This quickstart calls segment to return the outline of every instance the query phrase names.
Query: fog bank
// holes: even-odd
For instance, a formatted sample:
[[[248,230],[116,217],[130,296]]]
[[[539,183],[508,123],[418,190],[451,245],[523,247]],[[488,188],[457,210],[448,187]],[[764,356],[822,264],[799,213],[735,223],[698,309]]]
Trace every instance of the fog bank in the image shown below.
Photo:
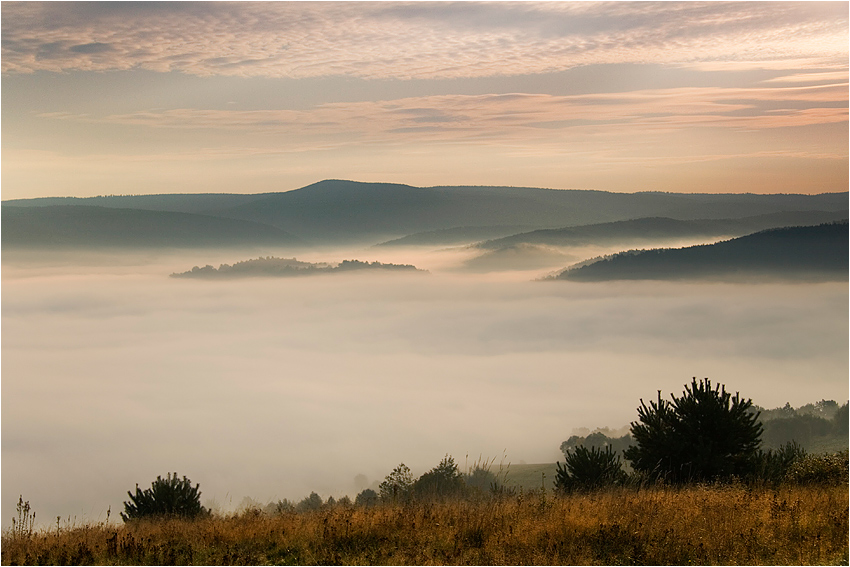
[[[446,269],[468,257],[464,251],[426,253],[416,258],[399,252],[325,251],[297,257],[308,262],[353,259],[411,263],[432,273],[344,274],[299,278],[205,281],[168,279],[168,274],[200,265],[248,259],[235,253],[123,257],[120,262],[21,263],[4,257],[2,311],[2,525],[9,524],[19,493],[30,502],[42,523],[56,522],[54,517],[102,520],[109,506],[115,519],[129,490],[173,470],[201,484],[202,498],[233,509],[247,496],[263,503],[279,498],[299,499],[314,491],[324,496],[356,495],[355,474],[378,481],[403,460],[418,476],[449,452],[461,463],[506,454],[506,462],[553,462],[561,456],[558,447],[576,427],[620,427],[635,419],[639,399],[680,391],[692,376],[709,377],[765,407],[848,398],[847,283],[750,285],[638,282],[593,284],[530,281],[530,274],[466,274]]]

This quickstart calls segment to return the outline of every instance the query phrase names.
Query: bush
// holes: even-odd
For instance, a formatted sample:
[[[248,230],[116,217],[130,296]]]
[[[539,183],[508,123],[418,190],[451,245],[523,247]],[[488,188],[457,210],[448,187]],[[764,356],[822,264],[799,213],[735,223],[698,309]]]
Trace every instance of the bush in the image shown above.
[[[832,419],[833,427],[836,434],[847,435],[850,427],[850,416],[848,416],[848,402],[838,407]]]
[[[806,451],[799,445],[796,442],[792,441],[775,450],[759,451],[756,457],[751,474],[749,478],[752,481],[759,481],[777,484],[784,480],[788,472],[793,464],[806,457]]]
[[[410,470],[403,462],[391,472],[379,486],[381,500],[395,502],[407,499],[409,497],[411,488],[413,484],[413,478]]]
[[[489,492],[491,488],[497,485],[497,477],[487,468],[480,466],[475,466],[469,474],[464,475],[464,481],[467,488],[481,494],[485,494]]]
[[[681,482],[726,479],[735,476],[743,477],[751,473],[759,449],[762,427],[758,420],[758,412],[751,411],[752,400],[742,400],[737,393],[732,397],[721,384],[712,389],[709,379],[698,381],[694,378],[690,387],[686,386],[681,398],[671,395],[672,402],[664,401],[659,390],[658,400],[647,406],[642,400],[638,412],[640,422],[631,424],[631,433],[636,445],[626,450],[624,454],[636,472],[647,474],[652,478],[662,478],[674,482]]]
[[[124,522],[147,517],[166,516],[193,517],[210,513],[200,503],[200,496],[199,485],[192,486],[191,482],[187,477],[178,478],[176,471],[173,476],[169,473],[164,480],[159,475],[153,483],[150,489],[140,490],[137,483],[135,495],[128,491],[130,502],[124,502],[124,512],[120,514]]]
[[[316,511],[321,509],[323,504],[322,498],[316,492],[312,492],[309,496],[300,501],[295,507],[296,511],[299,512]]]
[[[369,488],[365,489],[357,495],[354,502],[355,506],[361,506],[368,507],[373,506],[378,503],[378,494],[373,490]]]
[[[815,484],[838,485],[848,483],[848,451],[834,454],[808,455],[792,464],[784,478],[789,482],[800,484]]]
[[[263,510],[265,514],[272,516],[281,515],[294,512],[296,508],[295,504],[286,499],[275,502],[270,502]]]
[[[452,456],[446,455],[442,461],[433,469],[424,474],[415,481],[412,487],[413,494],[418,498],[440,498],[461,496],[465,491],[464,480]]]
[[[607,446],[604,451],[596,447],[585,448],[582,444],[567,452],[564,466],[557,462],[557,471],[555,481],[555,488],[557,492],[565,493],[577,490],[587,490],[609,486],[620,485],[626,482],[627,476],[623,470],[620,458],[614,451],[611,446]]]

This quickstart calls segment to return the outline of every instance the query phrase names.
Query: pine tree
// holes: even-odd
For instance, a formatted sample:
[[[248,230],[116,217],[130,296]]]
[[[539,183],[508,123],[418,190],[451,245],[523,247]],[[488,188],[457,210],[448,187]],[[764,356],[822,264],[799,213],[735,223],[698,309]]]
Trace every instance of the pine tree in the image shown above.
[[[403,462],[391,472],[379,486],[380,496],[383,501],[395,502],[405,500],[409,496],[410,490],[413,484],[413,478],[410,470]]]
[[[135,494],[128,491],[130,502],[124,502],[124,512],[120,514],[124,522],[145,517],[160,516],[170,516],[193,517],[209,513],[200,503],[200,497],[199,484],[192,486],[191,481],[186,477],[179,479],[176,472],[172,475],[168,472],[166,480],[158,476],[149,489],[142,491],[137,484]]]
[[[586,490],[622,484],[626,481],[627,477],[619,457],[610,445],[606,447],[604,451],[596,447],[587,448],[582,445],[578,445],[566,454],[564,467],[557,461],[557,471],[555,481],[556,490],[563,493],[579,490]]]
[[[638,409],[639,421],[631,424],[631,434],[637,444],[625,451],[625,456],[631,463],[633,468],[654,478],[662,478],[674,482],[680,482],[725,479],[734,476],[745,476],[751,472],[761,444],[762,425],[758,420],[759,412],[753,411],[751,400],[742,400],[737,392],[733,397],[720,384],[713,388],[707,378],[698,382],[694,377],[691,385],[685,387],[682,397],[671,396],[672,402],[663,400],[659,390],[658,399],[648,406],[642,401]]]

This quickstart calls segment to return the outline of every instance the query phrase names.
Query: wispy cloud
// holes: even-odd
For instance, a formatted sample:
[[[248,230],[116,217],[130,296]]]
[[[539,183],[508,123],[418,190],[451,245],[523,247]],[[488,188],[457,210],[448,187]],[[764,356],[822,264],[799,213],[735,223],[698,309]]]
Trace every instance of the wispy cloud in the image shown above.
[[[715,127],[742,129],[780,128],[847,121],[847,83],[803,87],[737,88],[682,88],[567,96],[535,94],[485,95],[444,95],[393,100],[327,104],[304,110],[228,110],[182,109],[152,110],[98,117],[57,112],[39,114],[44,119],[86,121],[155,128],[264,130],[283,131],[296,128],[299,139],[312,134],[336,134],[363,139],[380,140],[409,136],[422,140],[481,139],[485,140],[548,137],[556,130],[586,129],[590,127],[612,129],[619,125],[640,125],[646,128],[674,128]]]
[[[529,3],[523,2],[457,3],[313,3],[307,2],[231,3],[6,3],[2,3],[2,69],[6,74],[45,71],[144,69],[206,75],[289,77],[295,78],[342,75],[372,78],[446,78],[541,73],[600,63],[659,63],[730,68],[788,68],[829,67],[846,68],[848,21],[845,3],[695,3]]]

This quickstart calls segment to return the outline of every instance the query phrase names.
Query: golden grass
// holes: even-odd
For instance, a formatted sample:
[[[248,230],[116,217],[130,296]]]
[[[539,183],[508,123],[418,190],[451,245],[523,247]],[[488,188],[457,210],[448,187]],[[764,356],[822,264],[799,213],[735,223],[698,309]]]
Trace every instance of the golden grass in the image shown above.
[[[635,490],[622,489],[556,498],[537,492],[491,500],[427,503],[367,508],[339,506],[315,512],[272,517],[250,512],[235,516],[209,518],[195,521],[167,520],[118,526],[101,525],[48,531],[27,536],[5,534],[2,541],[2,564],[409,564],[426,565],[461,564],[703,564],[848,564],[848,487],[787,486],[776,489],[735,485]]]

